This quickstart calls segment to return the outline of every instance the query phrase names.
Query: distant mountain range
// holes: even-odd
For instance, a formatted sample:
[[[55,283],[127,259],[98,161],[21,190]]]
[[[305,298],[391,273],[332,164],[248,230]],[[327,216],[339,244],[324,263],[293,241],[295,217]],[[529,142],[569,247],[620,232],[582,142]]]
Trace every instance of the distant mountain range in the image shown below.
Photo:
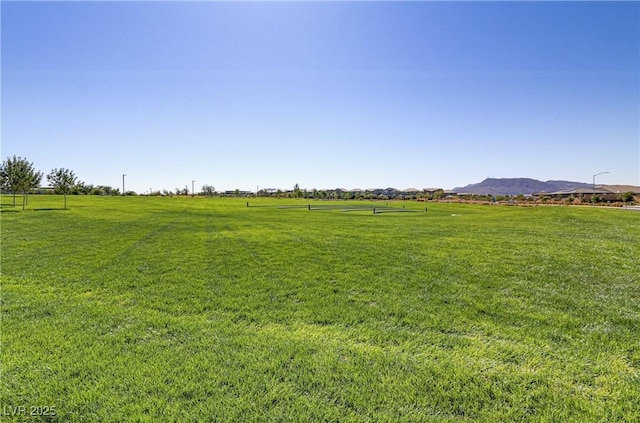
[[[567,190],[571,190],[577,188],[587,188],[593,185],[588,183],[559,180],[542,181],[526,178],[487,178],[482,182],[454,188],[453,191],[460,193],[480,194],[489,195],[517,195],[521,194],[528,195],[539,192],[553,192]]]

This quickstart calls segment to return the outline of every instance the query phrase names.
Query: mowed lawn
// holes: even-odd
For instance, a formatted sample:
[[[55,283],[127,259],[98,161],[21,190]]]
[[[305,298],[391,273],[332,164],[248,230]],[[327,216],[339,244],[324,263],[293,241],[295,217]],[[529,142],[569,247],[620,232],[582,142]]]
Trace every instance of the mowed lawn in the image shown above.
[[[374,214],[370,211],[281,209],[276,206],[308,204],[306,200],[252,200],[249,208],[239,199],[120,197],[68,197],[68,210],[62,210],[62,196],[30,196],[27,211],[10,207],[10,198],[2,197],[2,245],[0,413],[3,421],[117,422],[132,421],[210,421],[233,422],[274,421],[372,422],[487,421],[640,421],[640,212],[582,207],[519,207],[389,202],[389,206],[420,212]],[[365,202],[316,202],[324,206],[385,205]],[[57,416],[32,416],[51,406]]]

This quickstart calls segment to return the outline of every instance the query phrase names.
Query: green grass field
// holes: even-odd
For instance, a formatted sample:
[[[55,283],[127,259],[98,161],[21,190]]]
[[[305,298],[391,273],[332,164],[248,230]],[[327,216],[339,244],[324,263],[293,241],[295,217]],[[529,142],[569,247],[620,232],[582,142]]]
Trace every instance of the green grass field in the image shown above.
[[[346,422],[497,421],[640,421],[640,212],[580,207],[505,207],[441,204],[407,203],[389,203],[422,212],[374,214],[370,211],[283,209],[274,206],[308,204],[301,200],[252,200],[249,208],[239,199],[121,197],[69,197],[67,211],[60,196],[31,196],[27,210],[9,207],[10,199],[2,198],[2,310],[0,404],[3,421],[117,422],[132,421],[301,421]],[[322,205],[362,206],[363,202],[317,202]],[[52,407],[56,416],[42,416]]]

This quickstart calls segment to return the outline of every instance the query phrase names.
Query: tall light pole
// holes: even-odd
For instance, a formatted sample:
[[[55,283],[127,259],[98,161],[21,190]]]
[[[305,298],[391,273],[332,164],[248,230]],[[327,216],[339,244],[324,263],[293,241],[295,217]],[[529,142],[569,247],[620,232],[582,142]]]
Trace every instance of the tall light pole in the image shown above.
[[[192,180],[192,199],[194,196],[194,186],[195,180]]]
[[[608,174],[611,172],[605,171],[607,172],[603,172],[597,173],[593,175],[592,186],[592,202],[595,203],[595,180],[596,176],[604,174]]]
[[[125,196],[125,178],[126,174],[123,174],[122,177],[122,195]]]

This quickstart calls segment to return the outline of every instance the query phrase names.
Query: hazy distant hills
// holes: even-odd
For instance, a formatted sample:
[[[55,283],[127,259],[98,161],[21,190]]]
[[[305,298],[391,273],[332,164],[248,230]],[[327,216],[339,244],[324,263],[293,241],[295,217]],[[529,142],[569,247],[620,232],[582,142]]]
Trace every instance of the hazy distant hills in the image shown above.
[[[591,184],[586,183],[558,180],[542,181],[526,178],[488,178],[481,182],[461,187],[454,188],[453,191],[460,193],[500,195],[515,195],[522,194],[527,195],[543,191],[548,192],[552,192],[564,190],[571,190],[577,188],[584,188],[591,187]]]

